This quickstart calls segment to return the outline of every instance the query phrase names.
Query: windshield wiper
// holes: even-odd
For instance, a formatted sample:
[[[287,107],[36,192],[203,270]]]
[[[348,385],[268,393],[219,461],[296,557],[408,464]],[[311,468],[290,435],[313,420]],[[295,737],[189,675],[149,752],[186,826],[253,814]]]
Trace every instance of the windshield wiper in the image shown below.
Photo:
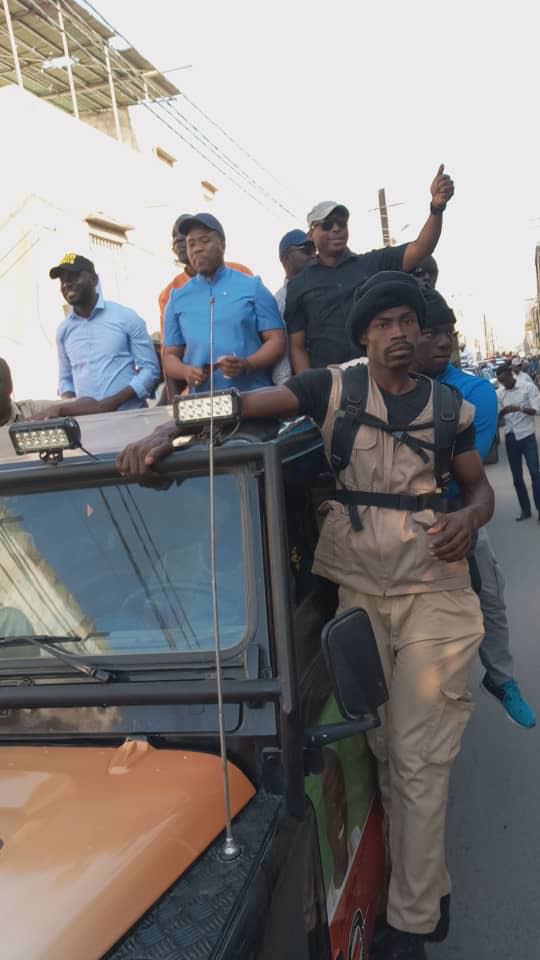
[[[114,674],[109,671],[96,667],[83,661],[74,661],[71,654],[66,653],[58,649],[55,644],[62,642],[83,642],[83,638],[75,635],[58,636],[50,635],[20,635],[12,637],[0,637],[0,648],[5,647],[32,644],[40,650],[44,650],[71,667],[74,670],[99,682],[108,682],[116,678]]]

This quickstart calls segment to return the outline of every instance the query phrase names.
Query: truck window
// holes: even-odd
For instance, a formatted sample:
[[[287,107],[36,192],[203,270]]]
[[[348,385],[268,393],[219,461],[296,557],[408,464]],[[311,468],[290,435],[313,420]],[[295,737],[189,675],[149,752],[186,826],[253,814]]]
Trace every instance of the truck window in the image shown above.
[[[72,653],[112,654],[199,653],[213,650],[210,568],[209,481],[205,475],[178,480],[164,491],[136,485],[111,485],[0,498],[0,637],[11,637],[23,634],[74,635],[88,639],[82,644],[66,643],[65,649]],[[221,640],[223,648],[235,647],[246,635],[248,621],[246,594],[246,533],[242,513],[242,483],[238,475],[224,474],[216,475],[216,558]],[[0,651],[0,657],[16,655],[13,646]]]

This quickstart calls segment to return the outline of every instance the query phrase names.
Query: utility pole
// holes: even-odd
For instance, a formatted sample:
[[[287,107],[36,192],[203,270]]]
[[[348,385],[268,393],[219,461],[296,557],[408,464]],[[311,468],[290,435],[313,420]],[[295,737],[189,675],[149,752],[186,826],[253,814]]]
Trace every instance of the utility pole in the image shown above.
[[[389,227],[388,210],[386,199],[385,187],[378,190],[378,201],[381,224],[383,241],[383,245],[387,247],[391,246],[391,243]]]
[[[383,245],[387,247],[392,246],[392,241],[390,233],[388,206],[393,207],[402,205],[402,202],[398,202],[393,204],[387,205],[385,189],[384,187],[378,190],[378,207],[369,209],[369,212],[379,212],[382,231]]]

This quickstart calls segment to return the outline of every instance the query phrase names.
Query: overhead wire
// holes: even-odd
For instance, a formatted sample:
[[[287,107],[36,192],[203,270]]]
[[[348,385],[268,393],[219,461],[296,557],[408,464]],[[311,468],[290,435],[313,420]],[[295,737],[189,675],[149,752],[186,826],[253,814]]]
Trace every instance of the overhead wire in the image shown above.
[[[183,91],[179,91],[179,95],[208,122],[216,129],[233,145],[241,152],[257,167],[268,176],[272,178],[278,185],[283,186],[277,178],[252,154],[232,136],[228,132],[225,128],[216,121]],[[89,0],[84,0],[84,6],[111,31],[132,49],[133,45],[127,37],[115,28]],[[268,191],[242,170],[243,175],[266,194],[271,201],[279,205],[287,214],[295,215]],[[121,58],[123,64],[139,79],[139,74],[136,68],[118,51],[113,47],[110,52]],[[150,79],[145,79],[147,86],[153,86],[157,93],[162,98],[159,90]],[[73,12],[82,23],[87,26],[86,22],[74,9]],[[188,123],[191,123],[182,113]]]
[[[146,89],[156,94],[156,98],[150,102],[140,98],[140,90],[135,97],[133,91],[128,87],[129,81],[117,76],[114,81],[116,86],[125,93],[129,99],[134,99],[168,128],[223,176],[230,180],[235,186],[268,211],[265,199],[278,209],[290,216],[296,215],[233,160],[198,127],[194,124],[169,99],[164,98],[160,90],[151,79],[145,79]],[[63,0],[62,5],[66,20],[89,40],[104,45],[108,41],[89,26],[82,16]],[[120,51],[110,47],[110,58],[125,71],[129,72],[140,85],[142,81],[139,72]],[[102,69],[104,65],[101,59],[85,46],[66,27],[65,34],[71,45],[81,50]],[[57,22],[46,14],[42,4],[38,4],[35,0],[22,0],[26,4],[30,4],[36,11],[51,26],[57,29]],[[105,20],[92,4],[86,4],[101,21],[118,36],[130,43]],[[160,110],[168,117],[161,116]],[[183,132],[176,128],[177,123]],[[195,138],[196,143],[187,137]]]

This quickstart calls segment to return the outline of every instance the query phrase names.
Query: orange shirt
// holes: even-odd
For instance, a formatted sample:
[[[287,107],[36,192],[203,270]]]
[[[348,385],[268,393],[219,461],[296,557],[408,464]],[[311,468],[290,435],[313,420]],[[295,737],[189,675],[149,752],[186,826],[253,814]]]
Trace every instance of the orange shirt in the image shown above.
[[[158,299],[160,311],[160,320],[161,342],[163,342],[163,337],[164,313],[172,290],[177,289],[185,285],[192,277],[185,270],[175,277],[161,292]],[[253,272],[246,266],[238,263],[230,262],[226,262],[225,266],[238,271],[249,276],[253,276]]]

